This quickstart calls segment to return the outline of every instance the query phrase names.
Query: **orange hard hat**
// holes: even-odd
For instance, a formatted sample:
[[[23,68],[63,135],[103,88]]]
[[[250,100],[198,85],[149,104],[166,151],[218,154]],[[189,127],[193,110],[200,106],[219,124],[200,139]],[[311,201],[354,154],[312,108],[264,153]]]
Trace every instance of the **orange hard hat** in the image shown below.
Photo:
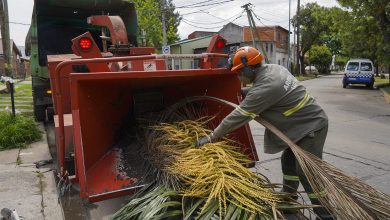
[[[233,58],[233,63],[231,71],[236,72],[241,69],[245,67],[246,65],[249,66],[260,64],[264,59],[264,57],[258,50],[254,48],[249,46],[245,46],[238,49],[235,54]]]

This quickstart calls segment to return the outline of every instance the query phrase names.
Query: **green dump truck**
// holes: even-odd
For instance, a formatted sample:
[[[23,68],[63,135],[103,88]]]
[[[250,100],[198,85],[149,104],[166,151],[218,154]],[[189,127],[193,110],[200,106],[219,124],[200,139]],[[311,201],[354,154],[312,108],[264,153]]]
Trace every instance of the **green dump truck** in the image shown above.
[[[101,36],[104,31],[101,27],[89,25],[86,18],[92,15],[119,15],[123,20],[126,26],[129,41],[133,46],[137,46],[137,17],[134,4],[123,0],[35,0],[30,29],[26,38],[26,54],[30,56],[30,62],[32,78],[34,114],[37,121],[41,121],[50,120],[53,110],[53,105],[49,75],[47,64],[47,56],[59,54],[71,54],[71,39],[88,31],[92,34],[99,47],[102,49],[102,43]]]

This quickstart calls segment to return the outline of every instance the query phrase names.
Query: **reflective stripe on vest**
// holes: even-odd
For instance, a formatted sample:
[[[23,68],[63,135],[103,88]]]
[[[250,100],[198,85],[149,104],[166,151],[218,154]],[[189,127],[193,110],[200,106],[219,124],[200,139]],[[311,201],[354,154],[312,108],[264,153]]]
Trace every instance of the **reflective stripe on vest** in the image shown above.
[[[250,117],[253,119],[257,117],[258,116],[254,113],[251,113],[246,111],[239,106],[237,106],[236,109],[238,112],[245,116]]]
[[[292,108],[288,110],[283,113],[284,116],[289,116],[299,110],[307,103],[310,98],[310,95],[306,92],[304,97],[297,105]]]
[[[327,194],[325,190],[322,191],[318,193],[309,193],[307,194],[310,199],[316,199],[321,198],[326,196]]]
[[[283,174],[283,179],[291,181],[299,181],[299,176],[284,175]]]

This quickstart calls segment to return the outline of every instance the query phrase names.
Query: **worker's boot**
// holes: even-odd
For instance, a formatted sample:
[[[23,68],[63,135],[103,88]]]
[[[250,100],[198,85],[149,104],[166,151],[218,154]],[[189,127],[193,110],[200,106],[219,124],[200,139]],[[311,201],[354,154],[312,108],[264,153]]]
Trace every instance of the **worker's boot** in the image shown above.
[[[296,162],[295,157],[292,151],[288,148],[289,149],[284,150],[281,157],[281,161],[283,176],[283,187],[281,191],[285,192],[290,194],[290,198],[285,202],[291,202],[291,200],[295,200],[296,201],[298,199],[297,190],[299,186],[299,178],[297,174],[296,167]],[[287,210],[283,210],[282,212],[285,216],[290,215],[294,215],[298,212],[297,211]]]
[[[283,187],[281,191],[282,192],[288,193],[290,194],[290,198],[296,201],[298,199],[297,190],[299,186],[299,180],[297,181],[286,180],[286,175],[284,175],[283,183]]]
[[[316,219],[317,220],[336,220],[336,219],[326,208],[322,207],[317,207],[319,208],[313,208],[314,213],[318,216]],[[321,205],[321,204],[318,199],[311,199],[311,203],[314,205]]]
[[[291,200],[296,201],[298,200],[297,190],[299,186],[299,179],[298,181],[286,180],[286,175],[284,175],[283,183],[283,187],[281,191],[282,192],[289,193],[290,195],[289,199],[286,199],[286,202],[291,202]],[[296,210],[282,210],[282,212],[288,220],[287,216],[294,216],[298,213],[297,212]]]

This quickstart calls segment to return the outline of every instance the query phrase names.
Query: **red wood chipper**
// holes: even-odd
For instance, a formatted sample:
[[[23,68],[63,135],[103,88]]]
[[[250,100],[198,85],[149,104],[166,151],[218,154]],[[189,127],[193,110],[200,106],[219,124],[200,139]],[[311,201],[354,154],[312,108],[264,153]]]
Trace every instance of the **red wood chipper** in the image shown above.
[[[228,55],[220,53],[227,42],[221,37],[215,34],[208,47],[206,53],[200,54],[178,55],[156,55],[153,48],[132,47],[128,42],[126,29],[120,17],[100,15],[87,18],[89,23],[107,28],[110,33],[109,37],[104,36],[100,39],[112,41],[108,52],[102,52],[88,31],[72,40],[73,55],[62,55],[48,56],[48,62],[55,113],[55,119],[57,155],[61,178],[80,184],[80,196],[94,202],[133,193],[142,185],[136,184],[139,178],[123,171],[119,163],[121,151],[117,150],[114,146],[115,135],[124,119],[130,115],[136,116],[155,109],[167,107],[186,97],[207,95],[217,97],[238,104],[240,100],[240,82],[238,76],[226,68],[218,68],[218,62],[222,59],[227,59]],[[258,160],[249,125],[235,131],[231,137],[241,143],[243,152],[254,161]],[[175,70],[167,70],[166,65],[167,59],[198,59],[201,67],[197,69]],[[220,120],[232,110],[212,101],[206,102],[202,105],[210,115],[218,114],[217,120]]]

